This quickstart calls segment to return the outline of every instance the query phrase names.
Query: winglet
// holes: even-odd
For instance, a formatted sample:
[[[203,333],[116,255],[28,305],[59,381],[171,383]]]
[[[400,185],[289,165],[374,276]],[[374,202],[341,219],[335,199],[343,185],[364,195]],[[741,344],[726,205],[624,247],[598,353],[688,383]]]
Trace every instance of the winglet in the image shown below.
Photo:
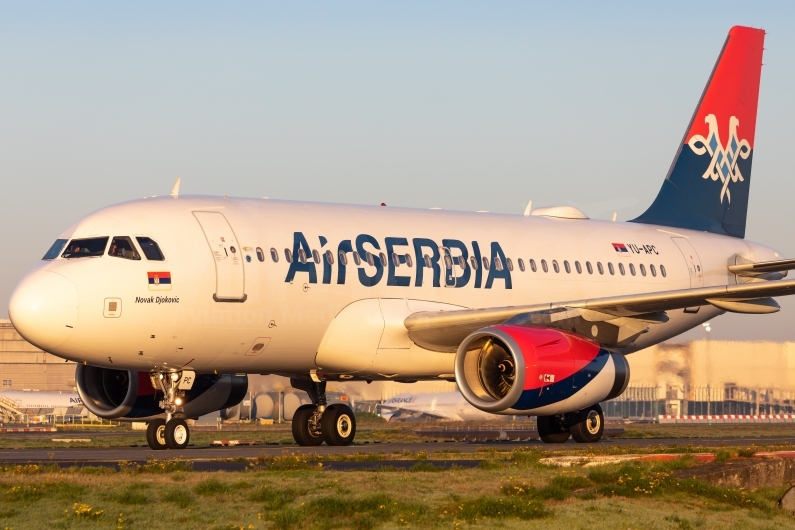
[[[524,212],[524,216],[526,217],[530,215],[532,208],[532,201],[531,199],[528,203],[526,208]]]
[[[173,198],[177,199],[179,195],[179,191],[181,179],[181,177],[177,177],[177,178],[172,189],[170,194]]]

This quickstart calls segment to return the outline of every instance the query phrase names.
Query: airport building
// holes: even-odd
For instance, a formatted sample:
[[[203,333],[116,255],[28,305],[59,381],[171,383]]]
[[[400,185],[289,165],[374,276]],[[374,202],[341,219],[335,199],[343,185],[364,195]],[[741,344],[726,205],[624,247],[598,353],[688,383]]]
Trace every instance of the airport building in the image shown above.
[[[0,391],[39,391],[62,392],[75,392],[75,363],[64,360],[42,351],[26,341],[16,332],[9,319],[0,319]]]

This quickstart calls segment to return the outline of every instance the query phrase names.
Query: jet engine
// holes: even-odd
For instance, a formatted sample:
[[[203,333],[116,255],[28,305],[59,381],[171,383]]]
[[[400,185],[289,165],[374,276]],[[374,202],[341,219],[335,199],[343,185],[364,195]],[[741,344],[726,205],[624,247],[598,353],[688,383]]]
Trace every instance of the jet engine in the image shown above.
[[[465,399],[475,407],[491,413],[511,415],[553,415],[578,411],[602,401],[619,396],[626,389],[629,379],[629,366],[623,355],[607,351],[596,342],[574,333],[557,329],[503,324],[483,328],[469,335],[458,348],[455,360],[455,376],[458,387]]]
[[[85,407],[94,414],[102,418],[124,421],[143,421],[164,415],[164,411],[159,404],[164,397],[162,390],[154,387],[148,372],[118,370],[78,364],[75,377],[78,392]],[[179,417],[194,418],[219,410],[234,406],[241,402],[247,393],[248,385],[247,375],[220,374],[197,374],[191,389],[182,391],[182,410]]]

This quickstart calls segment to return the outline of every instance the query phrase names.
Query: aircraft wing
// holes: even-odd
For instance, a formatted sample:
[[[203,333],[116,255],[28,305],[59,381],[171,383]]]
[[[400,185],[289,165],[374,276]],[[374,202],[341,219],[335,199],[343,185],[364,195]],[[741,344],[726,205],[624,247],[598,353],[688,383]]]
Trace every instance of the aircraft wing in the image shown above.
[[[581,300],[565,301],[541,304],[452,311],[418,312],[410,315],[403,321],[412,341],[423,347],[437,351],[455,351],[466,336],[480,328],[505,322],[520,324],[553,325],[581,332],[578,328],[589,329],[593,322],[602,322],[613,327],[604,344],[622,347],[643,332],[649,324],[668,321],[665,311],[710,305],[729,311],[743,313],[771,313],[779,310],[779,306],[771,297],[795,294],[795,280],[781,281],[764,281],[740,284],[645,293]]]

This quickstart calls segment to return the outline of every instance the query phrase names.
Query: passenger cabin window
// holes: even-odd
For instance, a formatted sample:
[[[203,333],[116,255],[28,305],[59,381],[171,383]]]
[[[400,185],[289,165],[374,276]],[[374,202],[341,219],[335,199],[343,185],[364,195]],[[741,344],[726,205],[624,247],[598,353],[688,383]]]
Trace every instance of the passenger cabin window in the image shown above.
[[[622,276],[625,275],[625,269],[623,265],[623,263],[619,263],[618,266],[619,271]]]
[[[586,262],[586,268],[589,274],[593,274],[593,268],[590,262]]]
[[[655,266],[652,264],[650,264],[649,268],[652,276],[655,277],[657,275]]]
[[[424,263],[426,268],[432,268],[432,264],[430,256],[427,254],[425,254],[423,258],[424,259]]]
[[[132,260],[140,260],[141,258],[134,246],[131,238],[124,236],[114,236],[111,242],[108,252],[109,256]]]
[[[602,262],[597,262],[597,269],[600,275],[603,275],[604,273],[604,269],[601,263]]]
[[[644,265],[640,263],[639,268],[642,276],[646,276],[646,270]]]
[[[614,267],[612,263],[609,262],[608,264],[608,268],[610,275],[614,275],[615,273]]]
[[[524,272],[525,270],[525,266],[524,262],[522,258],[519,258],[517,261],[520,271]]]
[[[485,257],[483,257],[482,260],[484,270],[489,270],[489,260]]]
[[[279,261],[279,257],[278,253],[275,248],[271,248],[270,251],[271,258],[274,263],[276,263]]]
[[[664,265],[660,265],[660,272],[663,278],[667,276],[666,271]]]
[[[329,265],[333,265],[334,263],[334,258],[333,254],[331,250],[327,250],[324,254],[326,260]]]
[[[385,254],[386,253],[381,252],[379,255],[382,266],[386,267],[387,265],[387,258]]]
[[[509,271],[513,271],[514,269],[513,263],[511,259],[512,258],[506,258],[506,261],[507,267]]]
[[[305,264],[307,260],[306,255],[306,254],[303,249],[304,248],[299,248],[298,251],[297,256],[298,254],[298,260],[301,264]]]
[[[529,262],[530,267],[532,271],[533,272],[537,272],[537,268],[536,263],[534,260],[535,259],[530,259]]]
[[[571,268],[568,261],[566,260],[564,260],[564,268],[566,272],[567,273],[571,273]]]
[[[400,265],[400,258],[397,254],[393,252],[392,255],[392,260],[395,267],[398,268]]]
[[[630,263],[629,265],[629,269],[632,276],[635,276],[636,274],[635,265]]]
[[[495,256],[494,261],[494,265],[496,270],[498,271],[502,271],[503,269],[503,265],[499,257],[497,256]]]
[[[146,259],[152,261],[164,261],[165,259],[157,243],[149,237],[136,237]]]
[[[366,252],[366,260],[367,262],[370,266],[374,266],[374,261],[373,256],[370,252]]]
[[[353,254],[354,262],[357,266],[361,265],[362,261],[360,255],[357,253],[359,252],[354,251]]]
[[[313,250],[312,253],[313,259],[316,264],[320,264],[320,255],[318,251],[317,250]]]
[[[560,268],[557,261],[555,260],[553,260],[552,264],[555,272],[558,273],[560,272]]]
[[[63,258],[72,259],[70,258],[93,257],[103,256],[109,239],[109,237],[100,237],[102,238],[77,239],[70,241],[62,255]]]
[[[292,253],[289,249],[285,248],[284,251],[285,259],[288,263],[292,263],[293,257],[292,258]]]
[[[257,258],[260,262],[264,262],[265,258],[265,255],[263,250],[259,247],[258,246],[255,250],[256,252]]]
[[[346,254],[344,251],[340,250],[339,253],[339,260],[342,265],[347,266],[348,262]]]
[[[405,261],[408,267],[413,267],[413,261],[410,254],[406,253],[408,254],[405,254]]]
[[[548,268],[547,263],[543,258],[541,261],[542,268],[545,273],[547,273],[548,272]]]
[[[53,260],[59,256],[61,252],[64,248],[68,240],[66,239],[57,239],[50,248],[47,252],[42,259],[45,260]]]
[[[470,259],[471,266],[473,270],[477,270],[478,268],[478,261],[473,255]]]

